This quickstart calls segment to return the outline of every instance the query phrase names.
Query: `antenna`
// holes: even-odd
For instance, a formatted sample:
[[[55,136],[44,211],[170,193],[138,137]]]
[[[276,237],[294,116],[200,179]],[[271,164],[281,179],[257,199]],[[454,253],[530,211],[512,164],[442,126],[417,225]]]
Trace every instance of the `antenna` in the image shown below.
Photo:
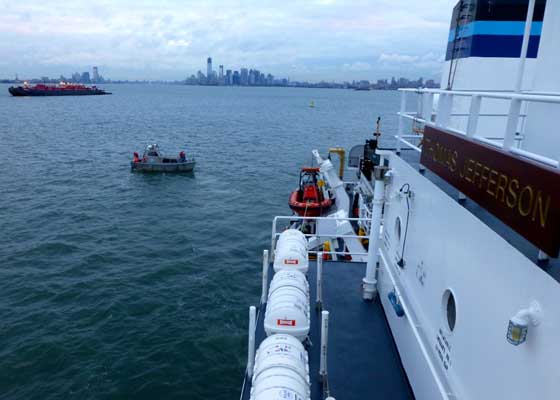
[[[381,121],[381,117],[379,115],[376,122],[376,131],[374,133],[374,137],[378,140],[381,135],[380,128]]]

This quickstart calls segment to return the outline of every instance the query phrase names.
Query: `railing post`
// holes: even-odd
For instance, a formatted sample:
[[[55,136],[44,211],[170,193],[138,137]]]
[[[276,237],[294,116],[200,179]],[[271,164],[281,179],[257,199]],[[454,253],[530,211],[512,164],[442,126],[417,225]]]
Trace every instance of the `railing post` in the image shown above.
[[[526,19],[523,39],[517,74],[516,84],[514,89],[515,91],[520,93],[523,79],[529,41],[531,33],[531,28],[533,17],[535,5],[536,0],[529,0]]]
[[[275,253],[276,235],[276,230],[277,218],[279,217],[275,217],[273,220],[271,236],[271,245],[270,254],[271,258],[274,258]]]
[[[320,371],[319,369],[320,378],[325,379],[327,375],[327,357],[328,343],[328,339],[329,311],[322,311],[321,316],[321,338],[320,361]]]
[[[250,379],[253,373],[255,354],[255,342],[256,320],[256,310],[255,306],[250,306],[249,311],[249,328],[248,351],[247,374]]]
[[[424,121],[431,122],[432,113],[433,101],[433,93],[427,92],[429,93],[423,93],[422,95],[423,99],[422,110],[422,114],[421,116]]]
[[[396,148],[396,153],[400,155],[401,149],[401,142],[400,140],[404,132],[404,119],[403,115],[405,114],[406,110],[406,94],[407,92],[403,90],[402,92],[401,90],[401,98],[400,111],[398,123],[398,132]]]
[[[435,122],[437,126],[443,126],[442,121],[442,115],[444,114],[444,110],[445,106],[444,105],[446,97],[445,93],[440,93],[438,99],[436,117]]]
[[[507,151],[511,151],[514,147],[515,141],[515,137],[517,130],[518,125],[521,106],[522,101],[520,99],[512,98],[510,105],[503,144],[503,149]]]
[[[466,131],[466,135],[471,138],[475,136],[481,105],[481,96],[477,95],[473,95],[471,98],[471,102],[469,115],[467,128]]]
[[[384,166],[376,166],[374,170],[375,179],[374,190],[374,195],[372,203],[372,215],[369,236],[368,254],[366,270],[366,274],[363,280],[363,300],[372,300],[375,298],[377,291],[376,268],[378,260],[379,244],[379,235],[385,192],[385,183],[384,179],[388,168]]]
[[[268,250],[264,250],[263,253],[262,276],[262,286],[261,305],[266,303],[267,301],[268,289],[268,281],[269,259],[269,254]]]
[[[439,97],[438,105],[438,109],[436,119],[436,123],[438,126],[445,127],[448,125],[450,117],[452,106],[452,94],[445,93],[441,93]]]
[[[319,252],[318,254],[317,252],[317,268],[316,291],[316,306],[318,310],[322,310],[322,282],[323,260],[323,252]]]

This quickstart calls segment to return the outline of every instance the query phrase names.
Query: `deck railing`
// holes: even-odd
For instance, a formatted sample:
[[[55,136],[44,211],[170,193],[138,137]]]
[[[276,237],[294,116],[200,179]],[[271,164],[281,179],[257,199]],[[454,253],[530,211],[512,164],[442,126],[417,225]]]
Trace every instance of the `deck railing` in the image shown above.
[[[413,143],[414,139],[421,139],[423,135],[405,135],[405,119],[429,126],[438,127],[466,136],[476,141],[487,144],[540,163],[560,169],[560,161],[546,156],[522,149],[521,145],[524,138],[523,133],[527,114],[522,112],[522,103],[537,103],[560,104],[560,95],[555,93],[530,93],[466,91],[432,89],[399,89],[401,93],[401,99],[399,116],[398,133],[395,137],[397,141],[397,152],[401,151],[403,145],[419,152],[421,151],[420,147]],[[503,137],[485,137],[477,134],[477,127],[480,117],[499,118],[504,118],[506,123]],[[509,101],[509,109],[507,113],[480,113],[482,99],[493,99]],[[457,97],[470,98],[470,107],[468,113],[452,113],[454,101]],[[450,127],[450,121],[452,117],[468,117],[467,124],[464,131]],[[415,112],[408,112],[405,107],[411,95],[416,95],[420,109]],[[438,95],[437,110],[433,110],[434,95]],[[521,132],[517,132],[521,122]]]
[[[359,221],[369,223],[371,223],[371,219],[365,218],[334,217],[311,217],[295,216],[274,216],[271,235],[271,245],[270,252],[271,258],[273,258],[277,239],[281,233],[277,231],[278,227],[278,221],[295,221],[318,220],[341,221]],[[307,238],[312,237],[316,237],[334,239],[368,239],[369,236],[335,234],[304,234]],[[322,253],[326,255],[335,255],[366,256],[368,252],[356,252],[322,251],[324,250],[316,251],[312,250],[307,253],[314,254]]]

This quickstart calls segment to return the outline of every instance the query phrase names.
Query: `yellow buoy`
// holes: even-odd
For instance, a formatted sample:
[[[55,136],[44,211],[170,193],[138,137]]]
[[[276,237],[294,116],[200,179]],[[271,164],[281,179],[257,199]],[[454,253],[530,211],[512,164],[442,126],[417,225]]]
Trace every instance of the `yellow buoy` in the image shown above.
[[[312,101],[311,99],[310,106],[308,107],[313,108],[315,107],[313,99]]]

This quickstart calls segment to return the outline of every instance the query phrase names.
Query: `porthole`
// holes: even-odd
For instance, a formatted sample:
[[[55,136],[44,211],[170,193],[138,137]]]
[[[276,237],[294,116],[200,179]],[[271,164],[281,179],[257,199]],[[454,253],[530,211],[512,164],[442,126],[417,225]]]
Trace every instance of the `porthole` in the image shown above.
[[[451,290],[447,289],[443,295],[442,307],[443,315],[446,327],[450,333],[453,332],[456,324],[456,304],[454,296]]]

